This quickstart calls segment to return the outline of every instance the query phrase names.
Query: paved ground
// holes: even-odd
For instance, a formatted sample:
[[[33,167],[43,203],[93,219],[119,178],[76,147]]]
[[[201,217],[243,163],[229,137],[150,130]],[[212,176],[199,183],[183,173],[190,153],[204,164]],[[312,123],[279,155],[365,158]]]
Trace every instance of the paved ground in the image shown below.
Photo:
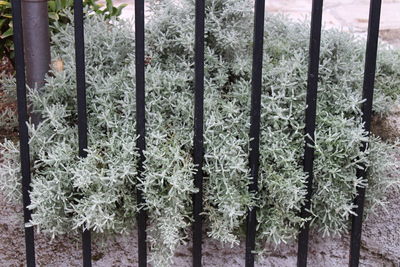
[[[366,32],[368,26],[369,4],[369,0],[324,0],[323,24],[327,27],[341,28],[345,30],[362,34]],[[395,46],[400,47],[400,0],[383,0],[382,4],[380,32],[383,40],[387,41]],[[281,13],[285,14],[293,19],[302,21],[306,18],[310,18],[312,0],[266,0],[266,6],[267,12],[272,14]],[[134,15],[134,7],[131,0],[116,0],[115,3],[127,3],[128,5],[123,12],[123,17],[131,19]]]
[[[360,33],[366,33],[368,25],[369,7],[369,0],[324,0],[323,23],[326,27],[332,27],[341,28],[345,30]],[[382,3],[380,32],[382,39],[387,41],[396,46],[400,46],[400,0],[383,0]],[[311,0],[266,0],[267,10],[272,13],[283,13],[294,19],[302,19],[305,17],[310,17],[311,7]]]

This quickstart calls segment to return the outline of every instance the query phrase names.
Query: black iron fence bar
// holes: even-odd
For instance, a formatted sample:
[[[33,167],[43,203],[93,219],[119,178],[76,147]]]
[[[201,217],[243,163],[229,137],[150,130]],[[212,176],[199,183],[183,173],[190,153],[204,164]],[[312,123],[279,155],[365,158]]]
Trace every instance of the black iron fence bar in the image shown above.
[[[194,176],[194,185],[199,191],[193,195],[193,215],[194,219],[193,230],[193,267],[202,267],[202,232],[203,216],[201,215],[203,208],[203,170],[202,172],[204,149],[203,141],[204,101],[204,52],[205,4],[205,0],[196,0],[195,5],[195,90],[194,121],[194,164],[196,164],[196,172]]]
[[[260,130],[261,91],[262,83],[263,42],[264,32],[265,0],[256,0],[255,3],[254,34],[253,53],[252,80],[251,104],[250,123],[251,123],[250,130],[250,141],[249,164],[251,171],[252,180],[249,186],[249,191],[252,193],[257,193],[258,189],[259,156]],[[248,211],[247,218],[246,240],[246,244],[245,267],[254,267],[254,258],[255,242],[257,222],[256,215],[256,208],[254,207]]]
[[[29,194],[31,181],[30,164],[29,139],[28,129],[27,125],[28,117],[26,93],[25,72],[22,26],[21,5],[21,0],[12,0],[12,19],[14,31],[13,39],[14,43],[16,76],[17,96],[19,132],[21,169],[22,181],[23,208],[24,212],[24,223],[28,223],[31,219],[31,212],[27,207],[31,202]],[[25,231],[26,262],[28,267],[35,267],[35,262],[34,230],[33,227],[24,227]]]
[[[88,144],[87,137],[87,129],[88,131],[87,122],[86,99],[85,62],[84,39],[84,22],[83,5],[82,0],[74,0],[74,12],[75,46],[76,74],[77,98],[78,122],[79,155],[81,157],[86,157],[87,155],[86,149]],[[83,229],[82,236],[83,265],[86,267],[91,267],[91,234],[89,229]]]
[[[381,7],[381,0],[370,0],[370,6],[368,28],[368,33],[366,51],[365,66],[363,88],[363,98],[365,101],[362,106],[362,119],[364,123],[364,129],[369,135],[371,128],[372,107],[373,101],[374,86],[376,66],[379,31]],[[350,253],[349,266],[354,267],[359,266],[360,248],[363,216],[365,193],[365,188],[357,187],[357,195],[353,203],[358,206],[355,210],[356,216],[352,215],[351,241],[350,244]],[[367,175],[366,166],[364,165],[362,169],[357,169],[357,178],[367,179]],[[368,148],[368,142],[363,142],[361,149],[363,152]]]
[[[136,143],[140,155],[138,165],[139,178],[143,179],[142,175],[144,170],[144,163],[145,157],[143,152],[146,146],[145,139],[145,49],[144,40],[145,36],[144,29],[144,0],[135,0],[135,54],[136,76],[136,134],[138,135],[137,144]],[[147,213],[142,207],[138,213],[137,217],[138,229],[138,258],[139,266],[143,267],[147,266],[147,256],[146,233]],[[138,189],[137,192],[137,202],[140,207],[144,202],[142,191]]]
[[[307,87],[305,123],[305,147],[303,163],[303,169],[308,175],[306,183],[307,185],[307,190],[306,201],[301,210],[301,218],[307,218],[310,216],[310,212],[312,192],[313,173],[314,151],[314,143],[316,123],[317,93],[318,85],[319,65],[320,49],[321,29],[323,5],[323,0],[313,0],[312,5],[311,30],[310,38],[308,76]],[[298,238],[298,245],[297,264],[299,267],[303,267],[307,266],[307,259],[310,221],[308,220],[300,231]]]

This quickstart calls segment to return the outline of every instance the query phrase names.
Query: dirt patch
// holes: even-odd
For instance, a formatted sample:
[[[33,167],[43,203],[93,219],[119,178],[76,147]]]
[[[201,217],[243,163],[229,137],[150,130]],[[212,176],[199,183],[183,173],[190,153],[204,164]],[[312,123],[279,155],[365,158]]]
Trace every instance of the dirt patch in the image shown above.
[[[7,75],[12,75],[14,72],[14,68],[11,61],[6,57],[3,57],[0,61],[0,73],[5,73]]]
[[[380,35],[381,39],[396,47],[400,48],[400,29],[386,29],[380,31]]]
[[[386,116],[374,116],[372,119],[372,133],[377,136],[381,137],[383,140],[388,141],[394,141],[398,138],[400,138],[400,106],[395,108],[394,108],[390,114]]]

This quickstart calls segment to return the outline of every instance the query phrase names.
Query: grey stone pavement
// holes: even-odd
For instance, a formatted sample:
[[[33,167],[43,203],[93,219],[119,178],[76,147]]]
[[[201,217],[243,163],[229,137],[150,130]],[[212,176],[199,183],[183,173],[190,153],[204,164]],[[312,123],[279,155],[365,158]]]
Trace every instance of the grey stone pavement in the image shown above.
[[[323,23],[326,28],[340,28],[344,30],[362,34],[366,34],[368,24],[369,6],[369,0],[324,0]],[[386,41],[395,46],[400,48],[400,0],[383,0],[382,3],[381,17],[380,34],[381,39]],[[299,20],[304,21],[305,18],[310,18],[311,14],[311,8],[312,0],[266,0],[266,12],[272,14],[284,14],[294,20]],[[132,18],[134,14],[133,0],[116,0],[115,4],[126,3],[129,5],[124,9],[122,16],[125,18]]]
[[[369,0],[324,0],[323,19],[323,24],[328,28],[333,27],[357,33],[366,33],[368,25],[369,7]],[[383,0],[381,13],[380,38],[396,46],[400,46],[400,0]],[[294,19],[304,19],[304,17],[310,17],[311,9],[311,0],[266,0],[267,12],[274,13],[283,13]]]

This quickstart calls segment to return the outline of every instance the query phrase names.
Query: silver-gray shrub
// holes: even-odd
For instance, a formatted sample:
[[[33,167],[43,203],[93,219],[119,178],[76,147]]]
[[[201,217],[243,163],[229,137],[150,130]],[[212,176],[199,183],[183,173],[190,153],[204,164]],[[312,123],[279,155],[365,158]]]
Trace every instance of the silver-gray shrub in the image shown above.
[[[143,208],[149,212],[150,224],[148,231],[152,262],[157,266],[169,266],[175,249],[189,239],[192,209],[191,195],[197,191],[193,184],[194,165],[192,160],[194,67],[194,1],[152,1],[146,27],[146,155],[144,179],[138,179],[136,169],[138,154],[135,145],[135,79],[134,36],[129,23],[104,20],[95,16],[87,18],[85,23],[89,137],[88,158],[78,159],[73,26],[59,27],[59,32],[53,36],[52,56],[64,61],[64,71],[53,70],[47,79],[47,84],[40,95],[33,91],[30,96],[36,109],[42,112],[43,122],[36,128],[30,125],[33,179],[31,192],[33,216],[31,224],[52,235],[63,234],[86,226],[97,232],[123,232],[132,230],[137,210]],[[261,250],[263,242],[281,243],[294,240],[304,220],[298,216],[306,194],[305,181],[307,174],[302,171],[302,157],[304,150],[304,124],[309,32],[308,26],[279,17],[268,17],[265,22],[262,101],[259,193],[255,196],[248,193],[249,176],[248,157],[253,15],[251,1],[217,0],[206,2],[205,95],[205,118],[204,211],[207,233],[210,237],[232,245],[237,244],[243,235],[246,213],[249,207],[258,206],[258,245]],[[326,234],[346,232],[357,187],[368,185],[368,202],[370,207],[383,203],[386,190],[400,181],[390,176],[398,164],[390,155],[396,147],[372,136],[370,149],[364,154],[359,149],[366,136],[361,120],[362,84],[364,45],[352,36],[335,30],[323,31],[318,99],[314,192],[312,206],[312,226]],[[400,72],[397,67],[400,53],[382,48],[379,53],[374,110],[378,114],[386,114],[398,101]],[[19,197],[19,168],[17,147],[10,140],[1,145],[4,159],[0,166],[1,184],[10,196]],[[362,161],[369,166],[370,174],[368,182],[356,178],[356,171]],[[145,205],[137,206],[135,192],[137,186],[144,191]]]

